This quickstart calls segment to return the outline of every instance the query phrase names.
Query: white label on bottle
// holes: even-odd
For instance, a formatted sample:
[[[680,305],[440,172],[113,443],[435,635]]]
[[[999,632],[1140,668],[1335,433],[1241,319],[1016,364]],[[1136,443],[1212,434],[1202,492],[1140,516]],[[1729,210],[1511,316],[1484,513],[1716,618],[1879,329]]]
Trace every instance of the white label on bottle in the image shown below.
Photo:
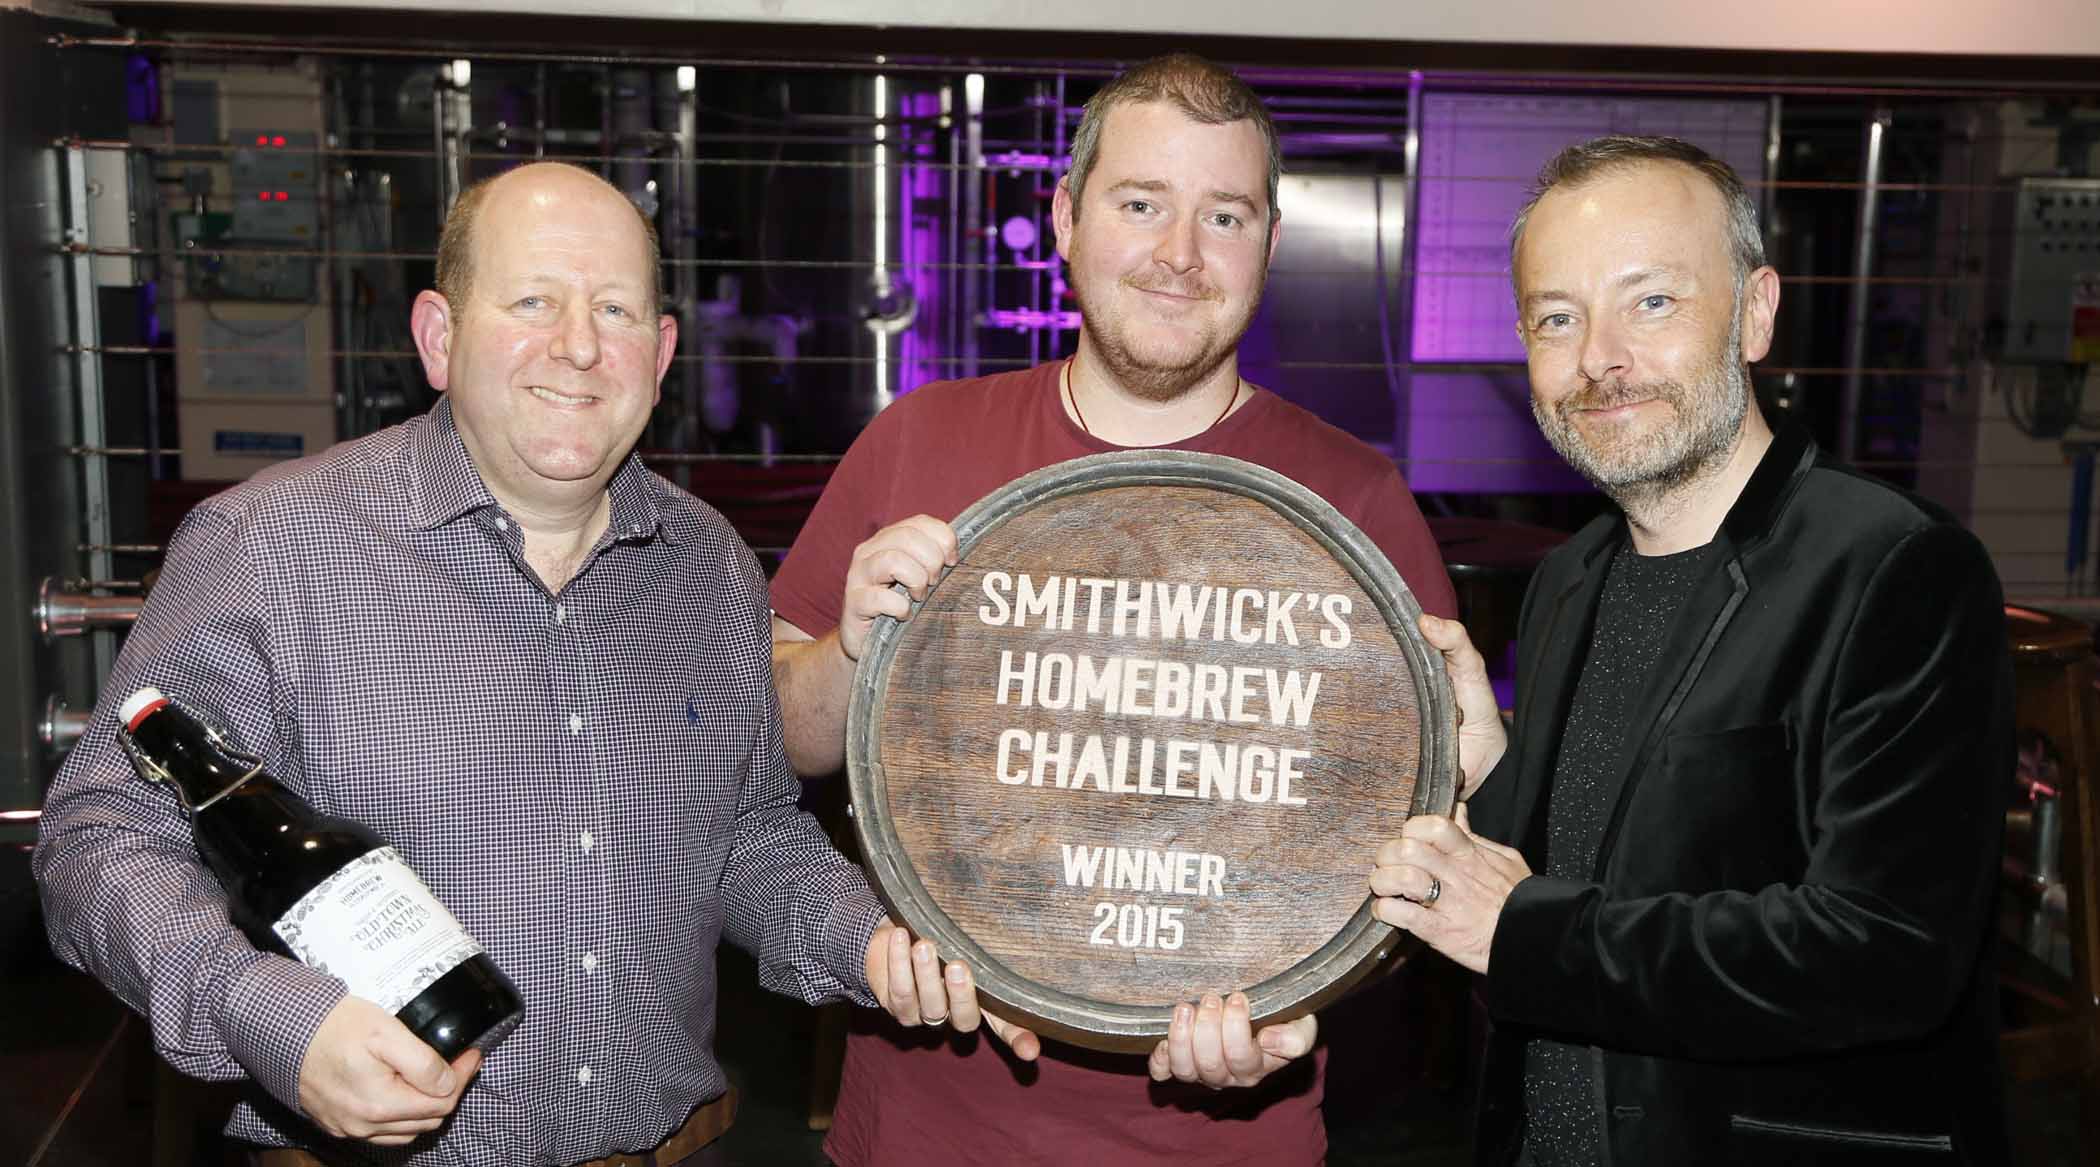
[[[345,980],[350,993],[376,1003],[392,1014],[445,974],[483,950],[389,845],[365,853],[317,885],[274,924],[274,930],[300,962]]]

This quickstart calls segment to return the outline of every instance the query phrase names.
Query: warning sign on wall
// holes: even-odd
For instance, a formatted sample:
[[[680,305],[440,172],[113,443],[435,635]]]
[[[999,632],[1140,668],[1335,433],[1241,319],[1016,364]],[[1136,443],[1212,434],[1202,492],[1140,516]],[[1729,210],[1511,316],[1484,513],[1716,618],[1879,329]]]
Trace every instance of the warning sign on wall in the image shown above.
[[[2072,310],[2069,360],[2074,363],[2100,361],[2100,273],[2082,273],[2073,281],[2072,296]]]

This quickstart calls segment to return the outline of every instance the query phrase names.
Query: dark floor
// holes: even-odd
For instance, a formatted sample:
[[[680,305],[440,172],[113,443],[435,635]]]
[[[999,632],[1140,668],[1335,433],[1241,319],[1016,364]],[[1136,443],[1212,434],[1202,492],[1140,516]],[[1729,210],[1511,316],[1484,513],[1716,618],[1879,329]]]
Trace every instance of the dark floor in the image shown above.
[[[0,1163],[38,1167],[218,1167],[226,1161],[209,1116],[231,1104],[224,1090],[197,1086],[157,1063],[137,1023],[94,982],[59,965],[49,954],[28,873],[26,850],[0,848],[0,984],[8,1006],[0,1015]],[[1444,1167],[1465,1162],[1464,1032],[1428,1024],[1426,1017],[1463,1016],[1461,987],[1454,978],[1404,972],[1379,991],[1362,995],[1322,1015],[1330,1044],[1328,1120],[1334,1167]],[[725,1143],[729,1163],[757,1167],[823,1167],[822,1135],[808,1129],[811,1050],[819,1023],[817,1012],[755,989],[750,959],[725,950],[720,1055],[743,1092],[740,1114]],[[2078,1147],[2075,1098],[2069,1087],[2021,1093],[2012,1106],[2023,1166],[2100,1164]]]

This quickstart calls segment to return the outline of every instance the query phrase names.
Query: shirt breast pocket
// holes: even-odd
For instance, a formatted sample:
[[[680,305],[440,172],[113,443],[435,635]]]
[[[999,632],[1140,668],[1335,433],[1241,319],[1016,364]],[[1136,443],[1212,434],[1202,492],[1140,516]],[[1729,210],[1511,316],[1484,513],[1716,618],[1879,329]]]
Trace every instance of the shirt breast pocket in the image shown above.
[[[1774,722],[1709,730],[1679,730],[1664,738],[1659,762],[1641,790],[1645,835],[1626,834],[1625,841],[1647,839],[1672,856],[1671,890],[1693,892],[1724,889],[1753,890],[1779,880],[1797,877],[1806,855],[1800,828],[1800,787],[1796,779],[1797,740],[1790,724]]]
[[[761,718],[762,702],[724,686],[703,681],[680,688],[666,733],[667,763],[676,776],[673,797],[683,801],[690,821],[710,821],[733,812],[755,755],[762,747]]]

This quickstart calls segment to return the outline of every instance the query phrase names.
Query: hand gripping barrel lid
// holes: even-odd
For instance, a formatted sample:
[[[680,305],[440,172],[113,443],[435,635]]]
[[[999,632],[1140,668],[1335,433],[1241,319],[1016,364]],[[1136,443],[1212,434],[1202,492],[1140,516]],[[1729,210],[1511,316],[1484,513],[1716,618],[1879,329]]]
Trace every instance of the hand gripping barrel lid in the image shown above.
[[[1289,478],[1235,458],[1175,451],[1126,451],[1058,463],[1006,485],[956,519],[961,557],[903,622],[879,619],[860,658],[848,719],[849,782],[866,868],[897,919],[974,969],[980,990],[1016,1020],[1063,1040],[1105,1050],[1142,1051],[1165,1035],[1175,1002],[1243,989],[1258,1022],[1288,1019],[1322,1006],[1391,954],[1397,936],[1370,914],[1368,880],[1373,851],[1415,813],[1451,813],[1456,786],[1455,708],[1439,655],[1417,633],[1418,604],[1383,553],[1331,506]]]

